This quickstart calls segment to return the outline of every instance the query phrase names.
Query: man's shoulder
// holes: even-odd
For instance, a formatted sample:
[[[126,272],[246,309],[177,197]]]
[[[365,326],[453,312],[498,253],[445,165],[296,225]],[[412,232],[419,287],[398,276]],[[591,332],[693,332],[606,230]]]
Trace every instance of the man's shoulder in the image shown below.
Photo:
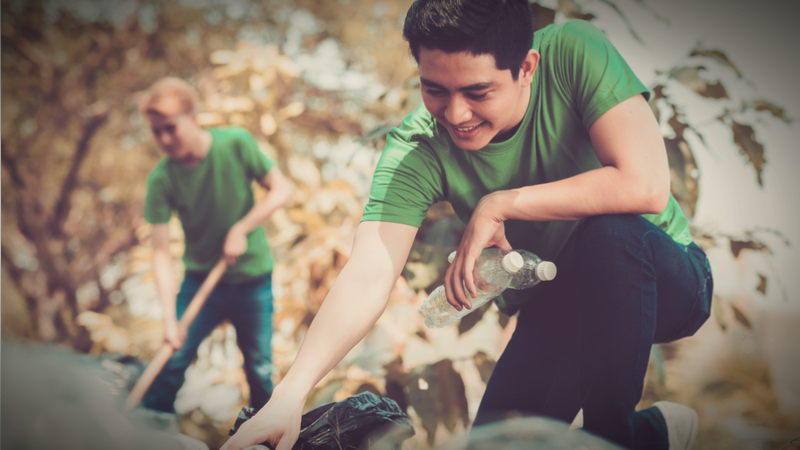
[[[170,157],[164,156],[157,164],[148,174],[148,184],[151,185],[158,182],[162,180],[168,180],[168,167],[171,162]]]
[[[387,137],[387,147],[390,142],[395,142],[411,148],[423,148],[433,150],[441,148],[448,147],[448,140],[446,135],[446,131],[439,129],[436,121],[422,103],[417,109],[405,117],[399,127],[395,127],[391,129]]]
[[[598,39],[606,39],[605,34],[589,21],[578,19],[572,19],[558,24],[552,24],[536,31],[534,41],[534,48],[539,50],[546,49],[553,49],[557,51],[567,51],[575,46],[582,41]]]
[[[209,130],[216,141],[223,142],[233,142],[244,139],[252,140],[253,138],[252,134],[246,129],[239,126],[232,125],[221,127],[209,128]]]

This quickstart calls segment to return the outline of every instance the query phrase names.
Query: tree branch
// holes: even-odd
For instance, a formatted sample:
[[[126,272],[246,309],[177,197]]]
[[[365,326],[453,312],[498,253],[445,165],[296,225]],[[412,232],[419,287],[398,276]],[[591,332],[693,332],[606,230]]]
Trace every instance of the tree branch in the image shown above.
[[[13,259],[7,250],[5,246],[0,246],[0,250],[3,267],[7,272],[12,282],[20,294],[24,298],[29,317],[31,327],[34,333],[38,334],[38,304],[36,298],[29,294],[23,289],[20,281],[25,271],[17,266],[13,261]]]
[[[54,81],[54,70],[52,62],[52,57],[36,46],[23,40],[14,39],[13,33],[9,32],[3,34],[3,45],[11,47],[35,64],[39,71],[42,93],[46,96],[51,95],[55,86]]]
[[[55,205],[52,218],[50,221],[50,227],[51,233],[55,236],[63,236],[62,227],[66,219],[71,208],[71,196],[77,185],[78,176],[79,170],[87,155],[90,148],[90,144],[91,140],[99,129],[106,121],[110,109],[108,105],[101,102],[97,102],[89,107],[89,114],[83,125],[81,136],[76,146],[76,150],[69,171],[62,184],[59,198]]]
[[[22,190],[26,188],[26,184],[19,171],[19,170],[16,158],[8,154],[5,141],[0,141],[0,159],[3,167],[5,167],[11,179],[13,185],[15,189]]]

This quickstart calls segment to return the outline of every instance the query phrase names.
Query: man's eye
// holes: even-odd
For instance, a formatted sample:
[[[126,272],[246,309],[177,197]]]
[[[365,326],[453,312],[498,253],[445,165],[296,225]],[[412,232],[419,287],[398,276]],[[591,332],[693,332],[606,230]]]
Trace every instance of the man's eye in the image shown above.
[[[440,97],[446,95],[446,93],[445,92],[441,90],[431,89],[426,89],[426,93],[429,95],[436,97]]]
[[[487,93],[480,94],[468,93],[466,95],[469,99],[474,100],[480,100],[484,99],[487,95]]]
[[[167,125],[164,129],[167,133],[172,134],[175,132],[175,126],[173,125]]]

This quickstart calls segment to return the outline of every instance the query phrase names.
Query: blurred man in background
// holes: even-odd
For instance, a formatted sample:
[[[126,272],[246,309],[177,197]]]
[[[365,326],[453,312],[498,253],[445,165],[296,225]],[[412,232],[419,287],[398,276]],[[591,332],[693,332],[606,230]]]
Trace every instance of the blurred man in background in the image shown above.
[[[197,94],[189,84],[177,78],[165,78],[155,83],[142,97],[139,108],[148,120],[156,142],[166,155],[149,175],[144,219],[152,225],[153,267],[159,296],[163,309],[164,339],[176,350],[143,399],[144,407],[173,413],[176,395],[184,380],[186,370],[195,358],[201,341],[224,320],[229,320],[236,330],[238,344],[244,356],[244,368],[250,388],[250,405],[261,408],[268,400],[272,391],[271,374],[272,301],[271,274],[273,263],[262,224],[289,199],[292,188],[275,163],[262,153],[250,133],[238,127],[204,129],[197,123]],[[208,273],[222,257],[229,267],[187,332],[183,334],[177,323]],[[173,212],[177,212],[185,235],[185,250],[183,256],[185,275],[180,290],[176,292],[168,224]],[[256,202],[252,184],[254,180],[269,191]]]

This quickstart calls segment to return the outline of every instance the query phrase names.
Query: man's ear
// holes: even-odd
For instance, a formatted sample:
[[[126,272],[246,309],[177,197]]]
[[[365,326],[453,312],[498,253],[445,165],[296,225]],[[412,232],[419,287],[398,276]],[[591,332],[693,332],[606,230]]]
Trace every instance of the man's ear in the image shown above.
[[[198,126],[199,126],[198,116],[197,115],[196,111],[192,110],[186,113],[186,114],[192,122],[193,123]]]
[[[530,49],[527,54],[520,67],[519,77],[523,87],[528,87],[531,83],[541,55],[536,50]]]

